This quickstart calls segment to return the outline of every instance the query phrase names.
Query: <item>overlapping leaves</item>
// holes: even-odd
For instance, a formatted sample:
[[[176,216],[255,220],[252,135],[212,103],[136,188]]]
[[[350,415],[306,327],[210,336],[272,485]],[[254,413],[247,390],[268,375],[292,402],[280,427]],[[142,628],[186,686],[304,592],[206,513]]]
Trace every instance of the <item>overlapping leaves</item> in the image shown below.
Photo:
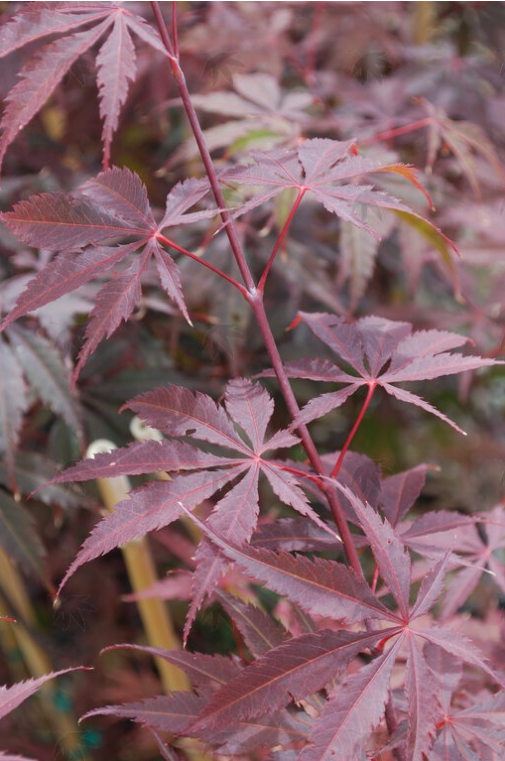
[[[288,431],[281,430],[266,438],[267,427],[273,412],[273,401],[263,388],[244,379],[236,379],[227,385],[224,407],[218,405],[208,396],[175,386],[160,388],[136,398],[126,405],[148,425],[171,437],[188,437],[190,441],[169,440],[140,442],[82,462],[57,477],[53,483],[65,483],[99,478],[160,472],[194,471],[189,475],[178,475],[170,481],[152,482],[136,490],[95,528],[68,571],[64,581],[82,564],[121,545],[177,520],[186,508],[191,509],[233,482],[232,488],[218,501],[208,524],[229,541],[240,544],[249,539],[256,525],[259,511],[258,480],[262,472],[275,494],[286,504],[334,535],[314,512],[296,477],[282,467],[282,463],[264,458],[267,452],[289,447],[298,443],[298,438]],[[201,600],[218,582],[223,570],[223,560],[210,543],[199,550],[206,574],[196,576],[195,599]],[[208,452],[196,446],[197,441],[219,447],[219,454]]]
[[[82,438],[82,426],[79,409],[76,400],[72,395],[69,373],[59,352],[46,338],[33,332],[16,327],[7,331],[8,343],[0,337],[0,454],[4,455],[9,472],[11,486],[16,486],[14,473],[15,465],[15,452],[18,444],[23,417],[29,406],[28,384],[36,395],[57,414],[61,415],[68,425]]]
[[[442,239],[447,240],[440,231],[398,199],[368,184],[362,184],[357,181],[372,174],[388,173],[402,176],[412,182],[427,195],[418,182],[413,169],[405,164],[387,162],[380,159],[357,155],[353,140],[344,141],[316,138],[303,141],[296,149],[276,150],[264,153],[251,152],[251,164],[234,167],[221,174],[221,181],[228,185],[249,186],[257,191],[235,214],[237,216],[256,208],[289,188],[295,189],[321,204],[330,212],[379,238],[380,234],[373,224],[372,210],[389,210],[421,219]]]
[[[166,53],[159,35],[141,18],[119,3],[95,3],[91,5],[76,3],[59,3],[57,8],[49,8],[46,3],[24,3],[13,19],[0,29],[0,57],[4,57],[26,46],[43,43],[19,73],[20,80],[5,99],[7,104],[0,126],[4,129],[0,141],[0,168],[7,149],[21,131],[41,109],[75,62],[104,38],[96,59],[97,75],[100,103],[100,114],[104,122],[102,136],[104,155],[104,167],[108,167],[112,138],[118,126],[120,113],[128,94],[129,86],[136,76],[136,56],[132,33],[160,53]]]
[[[342,493],[348,498],[371,546],[381,576],[397,605],[397,613],[378,602],[363,579],[358,579],[351,570],[332,561],[233,545],[196,518],[197,524],[213,544],[255,581],[267,583],[270,589],[286,596],[309,614],[338,622],[334,628],[323,628],[288,639],[270,626],[252,664],[225,675],[221,661],[196,654],[171,653],[149,648],[144,649],[181,667],[194,679],[198,695],[175,695],[123,706],[111,706],[94,712],[131,718],[152,727],[199,738],[222,752],[222,741],[234,735],[237,752],[248,726],[249,750],[280,745],[297,747],[296,736],[286,734],[284,724],[286,706],[309,698],[326,686],[328,699],[311,704],[319,714],[298,738],[302,749],[292,757],[312,761],[334,758],[346,760],[360,756],[373,730],[381,724],[390,692],[391,673],[403,645],[408,653],[405,689],[409,715],[409,731],[403,743],[408,761],[421,761],[429,753],[437,734],[440,712],[439,690],[424,643],[482,670],[496,679],[480,652],[465,638],[439,626],[416,626],[416,620],[430,611],[443,591],[448,554],[424,578],[414,604],[410,606],[410,556],[391,524],[342,485]],[[233,619],[237,616],[245,643],[256,652],[259,615],[224,596],[224,604]],[[363,621],[381,617],[389,625],[362,631],[336,628],[344,622]],[[339,683],[351,662],[368,649],[374,656],[372,660]],[[277,735],[259,728],[277,726]]]
[[[495,360],[457,353],[450,353],[451,349],[463,346],[469,340],[463,336],[445,331],[432,330],[412,332],[412,326],[405,322],[396,322],[377,317],[366,317],[351,323],[340,317],[326,313],[300,313],[299,318],[323,342],[335,353],[343,366],[349,367],[353,374],[341,369],[340,365],[318,358],[287,363],[286,369],[289,376],[345,385],[341,390],[324,394],[310,401],[301,412],[298,421],[307,423],[342,405],[350,396],[363,386],[370,388],[380,387],[396,399],[419,407],[439,417],[460,432],[464,433],[454,422],[418,395],[397,386],[398,383],[421,381],[495,365]]]
[[[203,198],[208,190],[208,182],[190,179],[176,185],[168,195],[165,215],[158,225],[150,208],[145,186],[137,175],[126,169],[113,168],[87,181],[78,193],[67,195],[60,193],[45,193],[21,202],[2,217],[10,230],[26,244],[47,249],[58,253],[29,283],[12,310],[0,326],[1,331],[18,318],[65,295],[95,278],[110,272],[118,263],[127,262],[127,268],[119,275],[117,271],[98,293],[74,375],[76,377],[82,366],[101,340],[111,335],[123,320],[127,320],[140,302],[142,277],[153,260],[163,288],[189,320],[182,292],[178,267],[160,241],[161,232],[166,228],[191,222],[214,215],[212,210],[185,213]],[[112,246],[104,245],[105,241],[134,237],[134,242]]]

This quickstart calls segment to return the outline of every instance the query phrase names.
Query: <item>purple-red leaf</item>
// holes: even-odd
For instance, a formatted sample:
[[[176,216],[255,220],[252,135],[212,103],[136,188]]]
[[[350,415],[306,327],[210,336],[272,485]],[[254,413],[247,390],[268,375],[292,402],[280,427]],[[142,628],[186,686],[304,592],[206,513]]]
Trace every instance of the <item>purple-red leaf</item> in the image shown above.
[[[241,634],[250,652],[255,656],[263,655],[272,649],[276,648],[286,641],[286,633],[279,624],[275,622],[273,618],[265,613],[259,608],[249,603],[245,603],[238,598],[220,590],[216,592],[218,599]]]
[[[39,111],[77,59],[98,41],[110,26],[111,22],[108,18],[91,29],[76,33],[69,37],[59,39],[46,45],[33,56],[21,72],[21,80],[11,91],[6,99],[7,104],[2,119],[3,134],[0,140],[0,168],[7,149],[21,131]]]
[[[408,727],[406,747],[408,761],[423,761],[424,757],[429,758],[429,752],[436,734],[436,726],[440,716],[440,704],[438,698],[438,686],[434,676],[428,665],[419,651],[413,637],[409,635],[408,642],[409,647],[405,680],[405,691],[408,709]]]
[[[82,565],[134,539],[141,538],[147,533],[168,525],[179,518],[184,511],[183,502],[190,510],[210,496],[235,477],[240,474],[242,468],[238,467],[219,473],[196,473],[189,476],[180,476],[169,482],[153,482],[133,491],[129,498],[118,503],[113,512],[105,517],[93,530],[82,546],[77,556],[72,563],[59,587],[60,591],[72,574]]]
[[[315,335],[334,351],[341,361],[357,373],[357,377],[343,372],[340,367],[316,360],[296,362],[285,366],[289,377],[295,377],[344,383],[346,388],[312,399],[301,412],[300,420],[307,422],[339,406],[360,386],[381,387],[388,393],[400,400],[420,407],[438,416],[457,430],[462,432],[458,426],[420,397],[394,385],[399,382],[425,380],[497,364],[496,360],[458,354],[451,354],[444,350],[461,346],[467,340],[459,335],[434,330],[411,334],[411,324],[395,322],[379,317],[365,317],[354,323],[347,322],[341,317],[323,313],[310,314],[301,312],[299,316]]]
[[[421,397],[406,390],[397,387],[388,383],[381,384],[385,391],[400,401],[416,406],[436,416],[445,422],[461,434],[467,435],[465,431],[462,429],[448,417],[434,407]]]
[[[89,50],[108,32],[107,38],[99,50],[96,61],[101,116],[103,120],[104,166],[108,165],[112,138],[117,128],[120,111],[126,99],[130,82],[135,78],[135,50],[131,36],[131,31],[154,49],[166,55],[166,50],[158,34],[141,18],[116,3],[73,4],[68,7],[61,3],[50,9],[41,4],[30,3],[27,8],[22,7],[18,15],[4,26],[0,33],[0,57],[51,36],[60,35],[58,39],[39,47],[20,72],[20,80],[7,96],[7,104],[2,121],[3,134],[0,143],[0,165],[8,147],[20,132],[40,110],[78,58]],[[87,24],[94,26],[83,31],[73,31]]]
[[[380,575],[385,582],[396,601],[401,615],[406,620],[409,615],[409,601],[411,566],[410,556],[403,543],[387,519],[383,522],[377,512],[367,504],[361,502],[349,489],[336,481],[337,487],[348,499],[368,540],[378,566]]]
[[[109,170],[101,173],[87,181],[81,188],[81,192],[95,205],[114,210],[115,215],[125,222],[129,226],[147,233],[156,229],[156,224],[149,203],[146,186],[141,181],[138,175],[132,172],[126,167],[114,167]]]
[[[30,679],[15,684],[10,687],[4,686],[0,686],[0,719],[7,715],[21,704],[28,698],[36,692],[47,682],[61,675],[74,671],[83,669],[85,667],[75,667],[61,670],[56,672],[52,672],[36,679]]]
[[[183,296],[179,268],[171,256],[160,244],[157,240],[151,239],[146,247],[146,251],[149,255],[153,255],[160,280],[162,286],[170,298],[174,300],[179,307],[187,322],[192,325]]]
[[[252,384],[248,379],[236,378],[227,385],[225,400],[226,409],[232,420],[242,428],[247,435],[253,451],[257,454],[261,454],[268,424],[273,413],[274,406],[273,400],[266,390],[262,388],[260,384]]]
[[[429,466],[422,464],[415,467],[386,478],[382,482],[380,497],[380,504],[385,515],[392,526],[396,526],[415,503],[424,487],[426,475]]]
[[[88,23],[101,20],[107,15],[107,10],[102,7],[95,12],[79,13],[72,15],[62,13],[56,8],[39,7],[33,8],[28,5],[10,21],[4,24],[0,32],[0,57],[5,57],[19,48],[54,34],[61,34]]]
[[[281,708],[292,700],[297,701],[319,690],[345,669],[350,661],[362,650],[372,648],[384,637],[391,636],[399,630],[392,630],[354,633],[343,631],[322,630],[293,639],[267,653],[245,669],[235,678],[215,694],[200,715],[199,720],[191,729],[197,733],[202,729],[215,729],[232,727],[236,722],[263,715]]]
[[[97,79],[100,101],[100,114],[104,122],[102,137],[104,148],[103,156],[104,166],[108,166],[110,158],[110,148],[113,136],[118,126],[120,111],[127,97],[130,82],[135,79],[136,69],[136,53],[128,27],[127,20],[124,14],[119,14],[116,18],[110,33],[100,49],[96,59],[97,71]]]
[[[163,440],[155,441],[135,442],[124,448],[114,450],[110,452],[100,453],[69,468],[51,480],[50,484],[69,483],[94,479],[115,477],[123,475],[138,475],[150,473],[179,471],[230,465],[234,464],[235,460],[222,458],[203,451],[184,442]]]
[[[26,288],[18,298],[15,306],[5,318],[0,326],[0,330],[4,329],[20,317],[60,298],[88,282],[96,276],[109,270],[117,263],[130,254],[134,253],[142,245],[141,241],[113,248],[102,247],[85,250],[81,253],[62,253],[57,256],[29,282]]]
[[[469,639],[459,632],[456,633],[447,628],[438,626],[425,630],[416,630],[415,633],[429,642],[440,647],[449,653],[459,658],[463,662],[482,670],[493,678],[494,681],[501,682],[495,671],[488,666],[484,657],[476,647]]]
[[[167,197],[165,214],[159,226],[160,230],[173,226],[190,223],[211,217],[217,213],[216,209],[205,209],[201,211],[186,214],[188,210],[200,201],[208,194],[210,187],[208,180],[205,178],[198,179],[194,178],[189,178],[176,184]]]
[[[129,649],[151,655],[156,658],[160,658],[177,667],[186,673],[197,690],[206,692],[218,685],[224,685],[237,676],[240,670],[236,663],[229,658],[223,656],[192,653],[186,650],[179,650],[169,651],[164,649],[130,644],[121,644],[107,647],[101,653],[119,649]]]
[[[197,391],[195,395],[189,390],[179,386],[169,385],[136,397],[126,405],[148,425],[172,436],[190,435],[194,438],[235,450],[243,454],[248,454],[248,449],[236,432],[229,420],[224,409],[220,407],[208,396]]]
[[[300,761],[326,761],[330,759],[340,761],[358,757],[373,729],[378,726],[384,714],[386,701],[389,693],[391,672],[402,641],[401,636],[385,654],[377,658],[348,678],[344,684],[337,687],[315,723],[309,738],[309,743],[300,754]]]
[[[329,211],[380,238],[373,225],[367,219],[369,209],[387,209],[402,213],[410,217],[422,219],[429,226],[434,238],[441,235],[438,229],[396,198],[369,185],[356,184],[356,180],[375,173],[393,173],[407,178],[429,198],[415,177],[415,173],[410,167],[397,163],[386,163],[380,160],[351,154],[354,141],[341,142],[333,140],[318,138],[304,141],[297,149],[277,149],[267,153],[252,152],[253,163],[232,168],[221,175],[222,182],[262,188],[233,215],[238,216],[270,200],[287,188],[293,188],[315,199]]]
[[[266,523],[260,526],[250,542],[251,546],[266,549],[282,549],[288,551],[328,551],[335,547],[335,540],[326,532],[314,524],[303,519],[279,519],[272,523]]]
[[[106,209],[103,205],[97,205],[83,195],[70,196],[62,193],[44,193],[32,197],[15,205],[12,211],[3,213],[2,218],[12,232],[27,245],[52,251],[74,251],[81,247],[117,237],[146,235],[146,228],[124,220],[119,216],[114,216],[113,206]]]
[[[276,553],[265,550],[256,550],[246,547],[240,548],[229,545],[211,531],[193,515],[192,518],[213,543],[217,545],[229,559],[237,562],[244,571],[253,578],[266,583],[276,592],[287,596],[305,610],[313,615],[324,616],[338,620],[344,619],[350,622],[362,621],[366,618],[379,618],[398,622],[397,617],[384,606],[373,594],[364,580],[357,577],[353,571],[342,564],[317,558],[311,560],[303,556],[293,556],[288,553]]]
[[[423,577],[416,601],[411,613],[411,619],[421,616],[430,611],[433,606],[445,589],[445,578],[447,571],[447,567],[451,552],[447,552],[444,556],[431,570],[428,574]]]
[[[128,319],[141,297],[141,279],[151,260],[155,261],[162,287],[180,308],[187,321],[191,323],[182,292],[179,269],[172,257],[161,245],[160,240],[171,243],[161,236],[149,204],[146,188],[137,175],[128,169],[114,167],[89,180],[75,194],[47,193],[22,201],[2,217],[11,231],[27,244],[61,253],[34,278],[18,299],[16,305],[0,326],[1,331],[19,317],[49,303],[91,280],[96,274],[102,274],[140,249],[144,249],[122,273],[115,272],[112,280],[107,283],[99,294],[86,333],[86,343],[81,352],[76,374],[102,338],[113,333],[123,319]],[[208,187],[200,180],[189,180],[175,186],[168,195],[167,206],[170,210],[164,221],[164,226],[185,223],[197,218],[213,216],[214,210],[183,214],[208,192]],[[127,237],[139,238],[136,242],[111,248],[96,248],[102,241]],[[105,151],[109,149],[112,122],[106,118]],[[127,35],[125,22],[119,15],[117,22]],[[81,252],[77,251],[84,247],[90,247]]]
[[[81,720],[100,715],[129,719],[138,723],[177,735],[185,733],[200,711],[205,703],[205,699],[190,692],[172,692],[169,696],[161,695],[135,702],[118,705],[106,706],[87,712]]]
[[[146,247],[146,252],[132,263],[125,273],[116,277],[104,286],[98,294],[85,333],[85,341],[80,352],[73,376],[75,381],[82,367],[103,338],[110,337],[123,320],[127,320],[135,309],[140,304],[141,296],[141,277],[148,264],[149,258],[149,252]]]

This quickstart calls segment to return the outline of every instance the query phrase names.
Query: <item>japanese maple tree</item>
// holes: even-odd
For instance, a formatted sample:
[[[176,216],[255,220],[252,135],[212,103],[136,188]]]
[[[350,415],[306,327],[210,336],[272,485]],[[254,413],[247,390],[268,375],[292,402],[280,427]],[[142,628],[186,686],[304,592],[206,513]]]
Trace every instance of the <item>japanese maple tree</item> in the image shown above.
[[[101,172],[83,171],[58,186],[19,196],[1,216],[5,236],[22,267],[37,250],[42,251],[32,278],[14,274],[6,280],[0,341],[0,516],[6,527],[0,550],[41,577],[51,592],[53,583],[41,568],[44,551],[26,507],[15,509],[22,493],[61,508],[78,494],[68,485],[96,481],[107,508],[59,576],[54,605],[89,564],[121,547],[130,572],[135,553],[151,533],[179,573],[134,590],[150,645],[107,640],[105,651],[124,661],[143,653],[178,671],[182,687],[124,702],[115,692],[81,718],[104,716],[126,719],[146,729],[163,759],[234,757],[283,761],[390,761],[499,761],[505,752],[505,675],[502,643],[489,648],[460,611],[480,586],[505,593],[505,516],[503,502],[466,511],[441,505],[418,512],[428,473],[436,467],[431,449],[398,473],[351,448],[363,425],[392,401],[392,415],[428,412],[453,428],[440,433],[454,443],[463,430],[455,404],[429,400],[440,379],[458,374],[463,397],[482,368],[500,370],[503,335],[493,349],[478,339],[497,327],[476,303],[478,287],[458,261],[469,240],[456,243],[441,229],[454,229],[454,208],[433,222],[431,216],[447,188],[433,180],[442,141],[478,198],[484,159],[502,182],[502,171],[491,142],[426,99],[408,100],[397,75],[391,79],[410,121],[404,124],[371,86],[369,101],[349,114],[329,96],[327,80],[318,81],[313,39],[326,39],[316,7],[309,36],[289,62],[305,89],[289,93],[264,70],[237,74],[228,88],[193,96],[186,78],[185,46],[191,54],[194,18],[178,24],[176,3],[24,3],[0,29],[0,56],[27,55],[8,94],[1,124],[0,163],[4,162],[78,60],[95,52],[103,154]],[[152,61],[172,76],[192,139],[173,138],[159,193],[141,163],[113,166],[114,142],[131,90],[142,105],[140,89]],[[230,324],[242,314],[250,342],[196,379],[161,369],[156,384],[117,371],[115,350],[151,310],[162,317],[146,343],[180,361],[183,344],[199,341],[199,322]],[[383,242],[398,246],[411,293],[428,261],[455,308],[443,321],[367,296]],[[59,471],[21,451],[24,418],[36,398],[73,431],[75,464]],[[232,628],[233,647],[220,654],[188,650],[202,609],[217,606]],[[145,613],[151,599],[187,601],[181,649],[158,646],[166,612],[161,604],[156,625]],[[401,161],[391,142],[428,128],[428,190],[412,163]],[[108,398],[122,419],[130,414],[134,441],[84,448],[101,431]],[[68,668],[0,690],[0,719],[50,679]],[[327,224],[329,248],[340,242],[340,270],[328,286],[315,253],[327,254],[315,228]],[[48,317],[57,301],[66,333],[78,339],[75,353],[54,342]],[[302,295],[283,309],[281,287],[288,293],[293,276]],[[473,331],[462,331],[457,309],[476,314]],[[280,49],[290,43],[280,16],[274,30]],[[344,410],[338,437],[320,432]],[[208,129],[199,111],[232,120]],[[153,579],[152,556],[143,555],[145,578]],[[203,313],[206,293],[220,317]],[[90,312],[81,336],[75,316]],[[377,423],[378,436],[388,438],[388,424]],[[360,410],[350,399],[367,391]],[[409,247],[419,255],[417,265],[408,262]],[[122,498],[106,501],[115,484]],[[22,761],[0,750],[0,761]],[[164,175],[183,165],[177,179]],[[414,383],[427,398],[403,386]]]

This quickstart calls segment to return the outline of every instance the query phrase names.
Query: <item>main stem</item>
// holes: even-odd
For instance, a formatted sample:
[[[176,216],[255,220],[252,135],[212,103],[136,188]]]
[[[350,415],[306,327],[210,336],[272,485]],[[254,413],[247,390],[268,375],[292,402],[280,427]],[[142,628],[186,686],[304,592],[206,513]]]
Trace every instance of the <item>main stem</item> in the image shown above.
[[[166,48],[176,83],[206,171],[212,191],[218,207],[231,248],[248,292],[248,298],[260,330],[289,413],[294,421],[298,417],[300,410],[286,373],[273,335],[267,318],[261,293],[256,287],[230,215],[227,210],[225,201],[214,165],[207,147],[197,115],[193,106],[185,78],[174,50],[164,22],[159,3],[154,1],[151,4],[162,40]],[[363,572],[350,530],[340,504],[336,488],[326,481],[322,487],[326,495],[350,565],[359,576],[363,576]],[[298,424],[297,429],[312,466],[319,475],[326,476],[325,468],[308,430],[305,424]]]

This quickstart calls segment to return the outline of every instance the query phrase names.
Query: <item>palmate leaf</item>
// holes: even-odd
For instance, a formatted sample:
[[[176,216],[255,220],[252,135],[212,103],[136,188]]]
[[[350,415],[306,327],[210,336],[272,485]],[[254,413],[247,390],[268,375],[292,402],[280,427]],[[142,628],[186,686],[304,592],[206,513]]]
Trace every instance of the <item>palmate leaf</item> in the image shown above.
[[[357,155],[353,140],[343,142],[327,139],[316,138],[303,141],[297,149],[275,150],[265,153],[252,152],[252,164],[234,167],[224,172],[220,179],[226,185],[250,186],[258,189],[251,199],[232,214],[237,217],[257,207],[274,198],[285,189],[293,188],[323,205],[327,211],[380,239],[383,226],[380,216],[380,209],[392,211],[414,219],[422,220],[431,230],[435,240],[449,245],[457,252],[451,241],[435,226],[396,198],[367,184],[356,184],[357,179],[380,173],[390,173],[404,177],[416,185],[432,204],[430,199],[417,180],[413,168],[399,163],[388,163],[374,157],[370,158]],[[379,225],[373,223],[373,210],[379,215]]]
[[[169,700],[162,696],[138,703],[119,706],[110,706],[91,712],[85,716],[102,714],[128,718],[145,724],[150,729],[172,728],[173,733],[195,735],[190,728],[217,688],[224,686],[239,675],[241,668],[235,660],[221,656],[206,655],[184,651],[167,651],[162,649],[132,645],[114,645],[101,652],[123,648],[146,653],[166,660],[182,669],[190,678],[199,696],[186,693],[172,693]],[[307,735],[307,725],[297,716],[284,711],[276,711],[267,716],[236,723],[233,728],[208,731],[200,730],[204,741],[220,750],[225,755],[250,752],[262,747],[272,747],[302,740]]]
[[[112,138],[118,126],[121,109],[127,98],[130,83],[136,78],[135,49],[132,38],[132,32],[157,51],[165,53],[160,37],[143,19],[118,3],[97,3],[88,6],[79,4],[63,6],[51,10],[43,3],[24,3],[18,14],[0,30],[0,58],[29,44],[43,43],[20,72],[20,80],[6,97],[7,104],[1,123],[3,133],[0,139],[0,167],[7,149],[19,133],[40,110],[75,62],[107,34],[96,58],[97,75],[100,103],[100,114],[104,123],[103,132],[104,168],[108,167]],[[46,38],[55,36],[60,37],[46,44]],[[75,31],[84,26],[90,27],[82,31]]]
[[[192,734],[190,727],[198,715],[199,711],[205,704],[205,699],[193,693],[183,692],[172,692],[169,696],[161,695],[132,703],[102,707],[89,712],[82,719],[100,715],[104,715],[130,719],[142,724],[152,730],[169,731],[172,735]],[[284,711],[266,717],[237,723],[232,730],[228,729],[205,733],[205,742],[216,748],[223,754],[233,756],[263,748],[268,748],[303,740],[306,736],[306,725],[295,716]]]
[[[412,622],[430,611],[444,590],[447,567],[451,552],[446,551],[444,555],[423,578],[414,604],[409,614],[408,609],[411,565],[410,557],[401,538],[386,521],[382,522],[380,518],[370,506],[364,504],[345,487],[336,482],[337,488],[349,498],[369,542],[381,575],[395,598],[404,622]],[[486,660],[474,645],[462,635],[458,634],[456,642],[454,632],[443,627],[432,627],[425,630],[415,630],[416,635],[454,654],[464,662],[483,670],[495,680],[500,681],[499,677],[488,665]],[[410,630],[406,635],[411,636]]]
[[[74,381],[86,360],[103,338],[111,335],[123,320],[127,320],[140,301],[142,277],[153,260],[156,264],[162,287],[190,322],[183,296],[178,267],[170,255],[160,244],[160,235],[165,228],[212,216],[214,211],[208,210],[186,213],[208,193],[208,183],[203,180],[190,179],[176,185],[168,195],[166,212],[161,224],[157,225],[149,205],[146,188],[138,176],[126,168],[120,169],[115,167],[89,180],[75,194],[45,193],[21,202],[1,217],[9,229],[26,244],[54,251],[58,254],[30,282],[0,326],[0,331],[8,327],[14,320],[67,294],[95,278],[103,276],[119,263],[135,258],[122,273],[115,273],[98,293],[74,375]],[[136,238],[134,242],[111,247],[103,245],[106,240]]]
[[[170,482],[153,482],[135,490],[95,527],[66,575],[62,585],[79,566],[125,543],[176,521],[184,507],[192,509],[230,483],[231,488],[217,503],[207,524],[225,539],[239,545],[249,540],[256,526],[259,509],[258,480],[263,472],[272,488],[284,503],[308,517],[335,540],[337,535],[314,512],[296,477],[284,470],[282,462],[264,459],[264,455],[272,448],[288,447],[297,443],[299,439],[287,431],[279,431],[269,438],[265,435],[273,410],[273,401],[262,387],[245,379],[235,379],[226,386],[225,406],[218,405],[208,396],[175,386],[160,388],[137,397],[126,405],[148,425],[172,436],[188,436],[193,442],[207,442],[222,448],[222,454],[207,453],[192,443],[166,440],[141,442],[83,461],[53,479],[51,485],[125,475],[192,470],[192,475],[178,475]],[[196,559],[200,566],[195,576],[194,596],[187,627],[203,598],[215,588],[228,564],[216,547],[205,540],[197,551]],[[251,445],[240,436],[234,426],[234,419],[251,440]]]
[[[50,673],[36,679],[30,679],[15,684],[10,687],[4,686],[0,686],[0,720],[15,709],[36,692],[47,682],[61,675],[75,671],[84,669],[84,667],[73,667]]]
[[[218,504],[207,524],[228,541],[239,544],[249,540],[256,525],[259,510],[258,493],[258,481],[260,473],[264,474],[276,495],[285,503],[302,514],[308,516],[325,530],[330,531],[312,509],[297,480],[279,464],[261,457],[271,448],[288,447],[297,443],[298,439],[287,431],[278,432],[265,441],[266,430],[273,411],[273,402],[265,390],[245,379],[235,379],[228,384],[225,396],[225,409],[217,406],[210,397],[198,393],[194,395],[186,389],[173,386],[148,393],[127,405],[149,425],[171,435],[189,435],[196,440],[205,441],[233,450],[248,465],[244,477]],[[228,564],[213,545],[204,540],[198,548],[196,558],[199,566],[194,577],[193,599],[186,623],[186,635],[197,611],[206,595],[212,593]],[[249,446],[236,432],[233,421],[241,427],[249,440]]]
[[[371,516],[375,511],[355,498],[351,503],[370,542],[381,574],[395,595],[402,615],[401,619],[376,610],[369,616],[364,610],[370,603],[365,586],[359,591],[361,620],[379,616],[398,625],[382,632],[381,648],[387,640],[396,639],[384,655],[380,655],[335,690],[314,724],[308,744],[301,752],[300,759],[349,759],[362,750],[370,734],[382,721],[390,687],[390,678],[395,660],[403,644],[407,645],[409,656],[408,674],[405,687],[412,716],[410,728],[405,738],[408,760],[422,761],[422,755],[429,751],[436,733],[438,718],[433,708],[439,704],[435,687],[427,662],[417,646],[426,642],[455,655],[460,661],[482,670],[498,682],[498,677],[475,646],[460,634],[438,626],[417,628],[416,620],[431,610],[443,590],[449,551],[424,578],[411,612],[405,610],[410,594],[404,589],[410,570],[410,560],[400,539],[389,524]],[[348,607],[352,590],[351,577],[346,580],[339,573],[338,564],[316,559],[311,561],[304,557],[228,545],[193,515],[194,520],[208,538],[255,580],[268,583],[270,589],[285,595],[311,614],[330,616],[351,621],[355,620]],[[211,732],[224,724],[228,711],[248,712],[266,710],[267,702],[297,698],[298,684],[296,674],[304,669],[303,648],[298,654],[295,639],[267,653],[213,697],[192,729],[197,733],[204,728]],[[310,644],[307,652],[318,658],[311,646],[318,639],[311,633],[299,641]],[[347,596],[347,601],[331,602],[336,587]],[[433,698],[431,707],[422,703],[427,690]],[[289,652],[293,648],[293,660],[282,661],[283,651]],[[325,660],[324,645],[320,641],[318,654]],[[254,679],[246,681],[245,676],[249,670]],[[323,641],[329,643],[329,634]],[[294,685],[289,682],[293,674]]]
[[[394,597],[403,620],[409,619],[409,600],[411,573],[411,565],[410,556],[402,541],[387,520],[382,521],[377,512],[367,504],[363,502],[345,486],[336,481],[338,490],[347,497],[367,538],[375,558],[380,574]]]
[[[505,691],[502,690],[482,702],[474,704],[462,709],[452,705],[453,694],[457,693],[462,677],[461,662],[454,656],[434,645],[428,644],[424,649],[425,658],[437,683],[439,710],[437,727],[440,731],[429,757],[439,761],[458,761],[476,757],[468,742],[482,750],[487,747],[500,757],[505,739]]]
[[[410,761],[423,761],[424,757],[429,757],[429,752],[436,734],[436,727],[440,714],[440,703],[438,697],[438,686],[435,678],[425,659],[421,654],[414,639],[410,636],[408,644],[408,651],[405,681],[405,691],[408,708],[408,725],[406,745],[407,757]]]
[[[192,726],[191,731],[198,736],[201,730],[206,730],[232,727],[235,722],[261,716],[284,706],[292,700],[298,701],[322,688],[345,669],[361,650],[374,647],[380,640],[389,637],[398,630],[390,629],[382,631],[353,633],[344,631],[323,630],[292,639],[259,658],[214,695],[200,714],[199,721]]]
[[[339,366],[317,360],[302,360],[286,363],[286,370],[289,377],[301,378],[347,384],[345,389],[325,394],[310,401],[300,413],[299,422],[307,423],[338,407],[361,386],[381,387],[389,394],[402,401],[418,406],[439,417],[460,432],[464,433],[457,424],[420,397],[396,386],[397,383],[427,380],[502,363],[490,359],[450,352],[451,349],[463,346],[469,339],[457,334],[434,330],[412,332],[412,326],[408,323],[392,321],[377,317],[365,317],[354,323],[347,322],[342,318],[326,313],[302,313],[298,316],[305,325],[338,356],[340,361],[349,366],[357,375],[344,372]],[[262,376],[273,376],[273,371],[266,371]]]
[[[389,693],[389,683],[396,656],[400,648],[401,639],[398,639],[387,652],[348,678],[343,686],[339,686],[334,692],[315,723],[309,738],[309,744],[302,751],[299,757],[301,761],[337,761],[354,758],[358,748],[362,748],[372,730],[378,726],[382,719]]]
[[[192,514],[192,519],[209,539],[222,550],[225,556],[238,564],[246,574],[257,580],[268,584],[270,589],[287,596],[310,614],[351,622],[363,621],[367,618],[382,619],[400,623],[400,619],[380,602],[372,593],[367,583],[346,566],[340,563],[318,558],[311,560],[301,555],[292,555],[286,552],[277,553],[266,550],[253,549],[247,546],[239,547],[228,544]]]
[[[205,699],[191,692],[177,692],[173,691],[169,696],[161,695],[135,702],[119,705],[106,706],[90,711],[83,716],[82,720],[99,715],[112,716],[129,719],[156,729],[174,734],[184,734],[205,704]]]
[[[219,589],[216,594],[219,601],[232,620],[234,624],[242,636],[247,647],[255,657],[262,655],[284,643],[286,639],[286,633],[280,625],[275,622],[273,618],[265,613],[259,608],[249,603],[245,603],[241,600]],[[307,525],[312,525],[305,521]]]

